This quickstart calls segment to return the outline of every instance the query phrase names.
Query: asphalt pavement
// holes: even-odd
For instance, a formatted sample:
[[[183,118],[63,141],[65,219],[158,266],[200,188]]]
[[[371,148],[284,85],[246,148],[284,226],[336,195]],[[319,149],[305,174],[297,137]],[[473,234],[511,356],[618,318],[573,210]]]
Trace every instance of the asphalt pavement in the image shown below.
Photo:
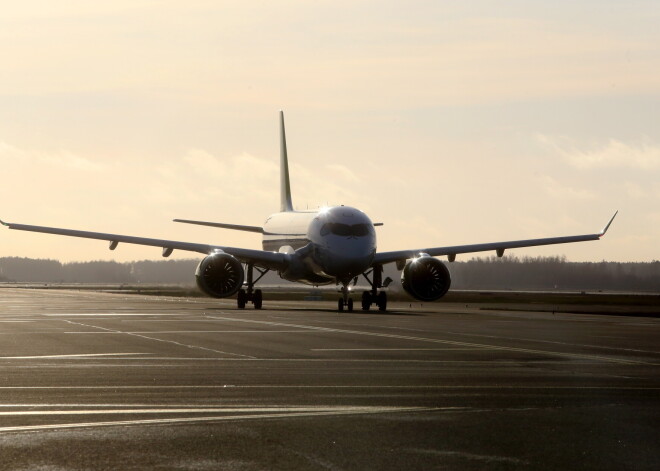
[[[660,470],[660,318],[539,312],[520,310],[480,310],[478,305],[393,303],[389,312],[335,312],[333,303],[264,301],[264,310],[236,310],[233,299],[177,298],[70,291],[4,288],[0,290],[0,470],[296,470],[567,469]]]

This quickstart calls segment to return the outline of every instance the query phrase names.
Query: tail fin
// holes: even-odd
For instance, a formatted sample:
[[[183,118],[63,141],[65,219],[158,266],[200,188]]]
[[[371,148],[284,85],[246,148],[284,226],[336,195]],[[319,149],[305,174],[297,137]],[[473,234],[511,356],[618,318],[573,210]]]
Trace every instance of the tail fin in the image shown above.
[[[289,174],[285,132],[283,111],[280,111],[280,177],[281,199],[281,206],[280,210],[283,212],[293,211],[293,207],[292,203],[291,194]]]

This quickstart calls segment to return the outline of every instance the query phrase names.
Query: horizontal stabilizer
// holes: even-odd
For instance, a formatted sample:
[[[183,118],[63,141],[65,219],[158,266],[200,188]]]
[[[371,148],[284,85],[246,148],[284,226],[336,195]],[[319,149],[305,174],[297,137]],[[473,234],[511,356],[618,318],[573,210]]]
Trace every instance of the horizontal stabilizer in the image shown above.
[[[259,233],[263,233],[263,227],[253,226],[239,225],[223,223],[208,222],[178,219],[174,219],[173,221],[176,222],[206,226],[243,231]]]

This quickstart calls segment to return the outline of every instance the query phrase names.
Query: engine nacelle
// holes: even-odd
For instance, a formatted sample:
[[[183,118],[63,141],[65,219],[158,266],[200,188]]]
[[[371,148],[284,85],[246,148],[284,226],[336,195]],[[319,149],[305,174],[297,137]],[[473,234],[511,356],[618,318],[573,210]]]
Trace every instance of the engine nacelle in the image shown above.
[[[206,257],[199,263],[195,274],[198,287],[205,293],[212,297],[221,298],[232,296],[242,287],[244,279],[244,271],[241,263],[234,257],[225,253],[216,253]]]
[[[420,257],[407,262],[402,272],[401,279],[402,285],[405,291],[415,298],[422,301],[433,301],[439,299],[447,293],[451,284],[451,277],[447,268],[442,262],[437,259],[427,255],[422,255]]]

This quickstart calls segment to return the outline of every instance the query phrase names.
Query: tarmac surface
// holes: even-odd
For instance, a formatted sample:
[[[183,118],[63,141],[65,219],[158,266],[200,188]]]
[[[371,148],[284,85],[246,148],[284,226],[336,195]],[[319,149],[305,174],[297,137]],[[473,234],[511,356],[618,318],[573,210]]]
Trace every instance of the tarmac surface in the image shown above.
[[[264,310],[236,310],[233,300],[155,297],[87,292],[0,288],[0,470],[295,470],[567,469],[660,470],[660,318],[496,310],[453,304],[393,304],[389,313],[371,312],[336,313],[331,302],[264,301]]]

